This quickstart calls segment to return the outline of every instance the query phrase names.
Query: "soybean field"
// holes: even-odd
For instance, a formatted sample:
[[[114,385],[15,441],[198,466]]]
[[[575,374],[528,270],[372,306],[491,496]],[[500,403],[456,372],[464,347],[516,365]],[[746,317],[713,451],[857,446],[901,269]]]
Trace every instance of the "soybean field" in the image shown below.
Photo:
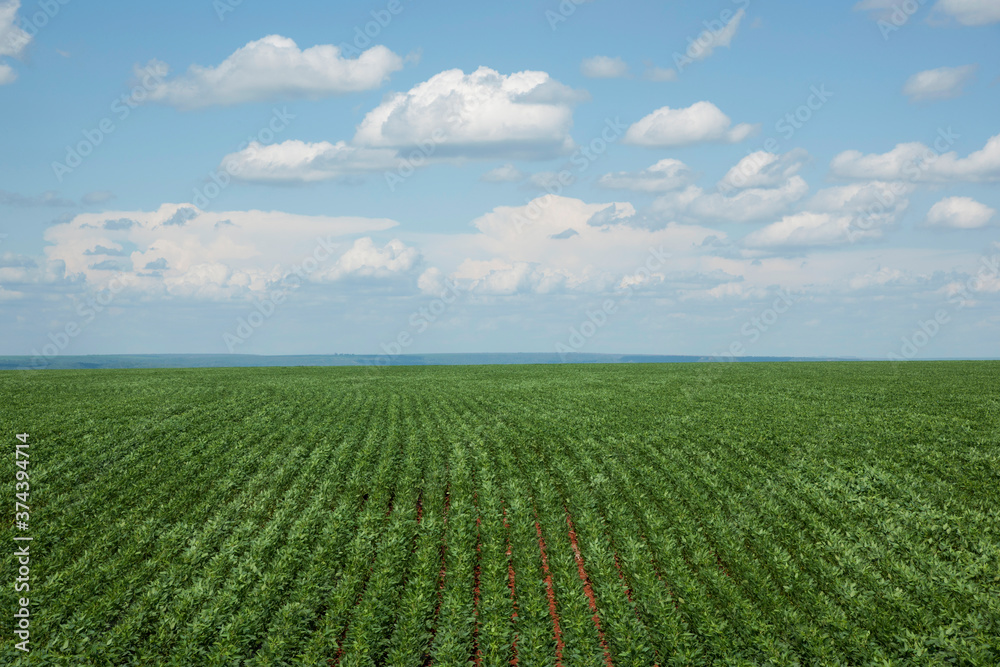
[[[1000,665],[1000,362],[823,363],[207,369],[0,372],[5,550],[0,568],[5,613],[0,665],[87,665],[545,666],[708,665]],[[30,529],[15,523],[16,480],[30,483]],[[30,598],[30,652],[17,648],[20,598]],[[30,591],[14,592],[21,569],[14,550],[30,543]],[[26,434],[25,463],[16,457],[17,434]]]

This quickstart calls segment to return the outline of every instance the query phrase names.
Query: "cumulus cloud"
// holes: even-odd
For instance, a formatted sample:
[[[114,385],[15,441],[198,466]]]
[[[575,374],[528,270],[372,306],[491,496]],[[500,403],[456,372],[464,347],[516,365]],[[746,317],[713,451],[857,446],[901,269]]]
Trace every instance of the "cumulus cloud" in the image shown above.
[[[908,79],[903,88],[903,93],[909,97],[911,102],[947,99],[960,96],[964,91],[965,85],[973,79],[977,65],[967,65],[958,67],[945,67],[919,72]]]
[[[26,33],[18,24],[17,13],[20,6],[20,0],[0,0],[0,57],[20,57],[31,40],[31,36]],[[0,85],[13,81],[17,76],[9,66],[0,64]]]
[[[1000,180],[1000,134],[989,139],[983,149],[974,152],[961,159],[955,151],[942,153],[919,142],[899,144],[887,153],[866,155],[856,150],[845,151],[835,156],[831,162],[831,173],[840,178],[889,181],[896,180],[927,183],[977,182],[994,182]]]
[[[900,183],[870,182],[829,188],[819,191],[803,205],[801,211],[783,216],[780,220],[751,233],[740,241],[747,248],[775,248],[843,245],[861,240],[880,238],[884,229],[896,224],[909,207],[908,196],[916,189],[912,184]]]
[[[525,174],[511,164],[508,163],[491,170],[481,176],[480,180],[484,182],[495,183],[503,183],[520,182],[526,178]]]
[[[403,59],[383,46],[373,46],[355,59],[344,58],[338,45],[319,45],[301,50],[293,40],[279,35],[270,35],[242,46],[216,67],[191,66],[184,74],[154,85],[148,95],[147,100],[185,109],[220,105],[224,106],[282,98],[314,98],[375,89],[382,85],[392,73],[403,68]],[[165,77],[170,71],[165,63],[153,60],[145,67]]]
[[[925,222],[927,226],[933,227],[957,229],[976,229],[985,227],[990,224],[996,214],[996,210],[968,197],[948,197],[934,204],[929,211]]]
[[[364,237],[359,239],[328,269],[317,272],[316,279],[320,281],[335,281],[353,277],[368,278],[389,278],[410,273],[416,266],[420,256],[416,248],[408,247],[399,240],[394,239],[379,248],[370,237]]]
[[[505,75],[486,67],[481,67],[468,75],[457,69],[442,72],[406,92],[389,96],[376,108],[367,114],[359,126],[353,141],[355,145],[370,147],[406,149],[422,146],[434,148],[436,157],[505,157],[517,159],[547,159],[566,154],[575,148],[570,132],[573,122],[573,105],[586,98],[586,94],[572,89],[554,80],[546,72],[526,71]]]
[[[934,7],[934,13],[953,19],[963,26],[981,26],[1000,22],[1000,5],[994,0],[938,0]]]
[[[633,274],[650,256],[650,249],[660,253],[659,267],[664,271],[695,267],[668,267],[662,253],[699,252],[706,238],[725,234],[694,225],[669,225],[654,230],[643,226],[633,206],[626,202],[593,203],[549,194],[541,196],[522,206],[500,206],[473,221],[476,233],[467,235],[437,235],[427,238],[422,250],[428,264],[438,269],[423,275],[421,288],[429,294],[439,292],[445,278],[474,293],[502,296],[530,293],[575,292],[591,293],[617,290],[623,276]]]
[[[791,176],[777,187],[741,189],[733,194],[719,192],[705,193],[699,186],[691,186],[682,192],[665,195],[654,202],[653,209],[659,216],[668,219],[681,219],[690,218],[712,222],[749,222],[773,217],[787,211],[791,204],[802,199],[809,191],[808,185],[800,176]]]
[[[215,300],[242,298],[265,292],[287,276],[301,270],[307,261],[317,261],[312,274],[300,274],[312,281],[321,275],[323,263],[335,263],[347,248],[339,239],[352,235],[385,230],[397,225],[392,220],[349,217],[304,216],[277,212],[252,211],[204,212],[189,204],[165,204],[155,211],[125,211],[79,214],[69,221],[46,229],[46,257],[65,266],[65,274],[94,286],[104,284],[121,270],[123,282],[146,297],[180,297]],[[376,276],[378,270],[365,274],[362,262],[356,261],[360,248],[346,260],[341,272]]]
[[[689,167],[680,160],[666,158],[647,168],[638,172],[620,172],[605,174],[597,182],[599,186],[611,189],[619,189],[650,193],[660,193],[680,189],[690,184],[694,177]]]
[[[296,140],[291,140],[265,146],[253,141],[243,150],[227,155],[222,161],[222,165],[236,178],[243,181],[263,183],[304,183],[321,181],[359,173],[393,169],[398,163],[397,151],[390,149],[356,147],[341,141],[334,144],[327,142],[309,143]]]
[[[628,75],[628,66],[621,57],[595,56],[593,57],[584,59],[581,64],[581,73],[588,78],[620,78]]]
[[[732,167],[718,184],[720,191],[745,188],[767,188],[779,186],[798,173],[808,156],[804,149],[797,149],[783,155],[760,151],[749,154]]]
[[[756,130],[755,126],[744,123],[731,127],[733,121],[712,103],[705,101],[700,101],[687,108],[673,109],[669,107],[660,108],[629,127],[624,138],[624,143],[652,147],[673,147],[705,142],[718,142],[735,143],[744,140]]]

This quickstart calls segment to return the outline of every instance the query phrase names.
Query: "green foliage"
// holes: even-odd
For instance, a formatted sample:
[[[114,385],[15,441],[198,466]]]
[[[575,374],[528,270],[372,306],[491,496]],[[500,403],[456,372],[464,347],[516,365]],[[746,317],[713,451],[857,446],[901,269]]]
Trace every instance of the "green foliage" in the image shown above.
[[[996,665],[1000,656],[1000,363],[936,363],[852,363],[421,367],[0,372],[1,426],[9,445],[0,470],[1,502],[14,511],[14,433],[31,434],[31,653],[17,652],[11,632],[0,636],[0,665],[437,665],[556,665],[558,646],[566,667],[612,665]],[[5,609],[14,610],[15,558],[0,559]],[[13,545],[10,521],[3,540]]]

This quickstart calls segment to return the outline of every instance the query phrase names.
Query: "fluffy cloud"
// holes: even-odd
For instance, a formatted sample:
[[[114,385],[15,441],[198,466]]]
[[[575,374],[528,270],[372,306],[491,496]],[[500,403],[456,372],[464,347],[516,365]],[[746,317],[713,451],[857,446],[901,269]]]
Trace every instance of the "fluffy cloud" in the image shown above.
[[[745,188],[771,188],[780,186],[798,173],[808,155],[804,149],[797,149],[783,155],[760,151],[749,154],[728,171],[718,185],[721,191]]]
[[[742,189],[731,195],[721,192],[705,193],[700,187],[691,186],[682,192],[663,196],[655,201],[652,209],[659,215],[667,219],[681,219],[690,218],[713,222],[747,222],[774,217],[787,210],[791,204],[802,199],[809,191],[808,185],[800,176],[792,176],[777,187]]]
[[[1000,22],[1000,5],[994,0],[939,0],[934,7],[935,13],[952,18],[960,24],[966,26],[976,26],[987,25]]]
[[[994,182],[1000,180],[1000,134],[988,139],[984,148],[960,159],[955,151],[943,153],[918,142],[899,144],[887,153],[866,155],[856,150],[845,151],[834,157],[831,163],[831,171],[833,175],[841,178],[890,181],[897,180],[932,183],[969,182]],[[951,144],[945,141],[947,147]]]
[[[956,229],[975,229],[987,226],[995,216],[996,210],[968,197],[950,197],[942,200],[933,205],[927,214],[926,225],[933,227],[940,227]]]
[[[628,72],[628,67],[622,58],[618,57],[613,58],[606,56],[595,56],[593,57],[584,59],[581,64],[581,73],[588,78],[618,78],[627,76]]]
[[[184,74],[154,86],[149,93],[148,100],[184,109],[221,105],[230,105],[282,98],[314,98],[378,88],[394,72],[403,68],[403,59],[383,46],[373,46],[355,59],[344,58],[338,46],[321,44],[301,51],[293,40],[279,35],[270,35],[241,47],[216,67],[191,66]],[[169,70],[167,64],[152,60],[146,67],[165,77]]]
[[[735,143],[746,139],[757,127],[744,123],[731,128],[732,121],[712,103],[705,101],[700,101],[687,108],[675,109],[664,107],[655,111],[634,124],[627,130],[624,140],[627,144],[655,147],[671,147],[706,142],[720,142]]]
[[[468,75],[457,69],[442,72],[406,92],[391,95],[365,117],[356,132],[354,143],[361,146],[404,149],[422,146],[433,147],[437,157],[502,157],[532,159],[548,159],[571,152],[574,146],[570,133],[573,122],[573,105],[585,98],[585,94],[573,90],[554,80],[545,72],[526,71],[505,75],[486,67],[481,67]]]
[[[881,237],[882,230],[897,223],[909,206],[908,196],[915,190],[913,184],[873,182],[828,188],[818,192],[802,206],[802,211],[784,216],[778,221],[747,235],[741,242],[745,247],[758,249],[773,248],[841,245]]]
[[[668,158],[660,161],[648,168],[638,172],[621,172],[605,174],[598,181],[599,186],[611,189],[619,189],[650,193],[660,193],[680,189],[690,184],[694,176],[689,167],[679,160]]]
[[[0,57],[20,57],[31,40],[31,36],[29,35],[17,25],[17,13],[20,6],[20,0],[0,0]],[[0,62],[0,85],[10,84],[17,79],[17,74],[10,65]]]
[[[29,35],[17,25],[17,13],[20,6],[20,0],[0,0],[0,56],[19,57],[31,40],[31,36]]]
[[[472,221],[477,233],[466,235],[428,235],[422,246],[424,257],[434,269],[421,276],[421,289],[430,294],[439,292],[445,278],[474,293],[499,296],[528,293],[575,292],[590,293],[612,291],[618,288],[624,276],[633,275],[654,252],[660,253],[659,270],[667,276],[670,272],[698,269],[697,262],[667,266],[663,253],[691,254],[701,252],[706,239],[712,236],[725,237],[723,233],[692,225],[672,225],[653,230],[638,224],[635,208],[627,203],[588,203],[571,198],[545,194],[523,206],[502,206]]]
[[[419,253],[413,248],[405,246],[400,240],[394,239],[379,249],[369,236],[358,239],[329,269],[317,272],[316,279],[322,281],[335,281],[350,277],[373,278],[387,278],[410,273],[415,267],[420,258]]]
[[[484,182],[495,183],[503,183],[520,182],[526,178],[525,174],[509,163],[489,171],[481,176],[480,180]]]
[[[393,220],[343,217],[306,216],[264,211],[206,212],[187,204],[164,204],[156,211],[125,211],[79,214],[70,221],[46,229],[46,254],[50,261],[64,263],[67,276],[84,278],[89,285],[100,286],[120,273],[122,282],[145,296],[172,296],[206,299],[233,299],[267,291],[276,282],[306,266],[304,277],[312,281],[324,274],[323,266],[338,256],[341,274],[378,275],[378,263],[368,274],[358,256],[365,248],[355,246],[353,254],[343,261],[340,237],[389,229],[396,224]],[[315,262],[311,272],[306,265]]]
[[[964,86],[973,78],[977,68],[976,64],[957,67],[944,67],[920,72],[910,77],[903,88],[903,93],[909,97],[912,102],[947,99],[957,97],[963,93]]]
[[[275,144],[264,145],[254,142],[241,151],[226,156],[222,163],[231,174],[242,181],[266,183],[316,182],[359,173],[394,169],[399,159],[395,150],[364,148],[349,145],[342,141],[334,144],[328,142],[308,143],[296,140],[291,140]]]

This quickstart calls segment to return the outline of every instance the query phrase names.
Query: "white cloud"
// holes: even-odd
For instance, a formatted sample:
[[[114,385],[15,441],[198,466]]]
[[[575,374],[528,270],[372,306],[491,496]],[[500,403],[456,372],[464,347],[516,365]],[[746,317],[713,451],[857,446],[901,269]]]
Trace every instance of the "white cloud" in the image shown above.
[[[17,78],[17,73],[8,65],[0,62],[0,85],[5,85],[14,82]]]
[[[947,99],[960,96],[964,91],[964,87],[974,76],[977,65],[967,65],[958,67],[944,67],[920,72],[910,77],[903,88],[903,93],[909,97],[912,102]]]
[[[296,140],[292,140],[264,146],[254,141],[244,150],[226,156],[221,163],[237,179],[250,182],[273,183],[314,182],[365,172],[395,169],[399,159],[395,150],[364,148],[349,145],[342,141],[334,144],[328,142],[308,143]]]
[[[968,197],[948,197],[938,202],[932,206],[927,215],[926,224],[932,227],[942,227],[956,229],[976,229],[985,227],[995,218],[996,210]]]
[[[480,180],[484,182],[497,183],[501,183],[520,182],[526,178],[525,174],[511,164],[508,163],[491,170],[481,176]]]
[[[20,0],[0,0],[0,56],[20,57],[32,37],[18,26],[17,13],[20,6]]]
[[[292,39],[278,35],[270,35],[241,47],[215,68],[193,65],[182,75],[153,87],[148,96],[148,100],[186,109],[218,105],[230,105],[282,98],[313,98],[375,89],[384,83],[392,73],[403,68],[403,59],[383,46],[373,46],[355,59],[344,58],[338,46],[321,44],[301,51]],[[146,66],[166,75],[170,68],[160,61],[152,61]]]
[[[680,189],[690,184],[693,179],[693,175],[689,167],[679,160],[666,158],[639,172],[621,172],[605,174],[597,182],[599,186],[611,189],[621,189],[649,193],[660,193]]]
[[[669,68],[665,68],[654,66],[648,66],[644,74],[644,78],[650,81],[659,82],[669,82],[676,81],[678,77],[677,69]]]
[[[741,189],[732,195],[715,192],[707,194],[699,187],[693,185],[682,192],[663,196],[654,202],[653,210],[666,219],[692,218],[712,222],[747,222],[775,217],[788,209],[793,203],[802,199],[808,192],[809,186],[800,176],[793,176],[777,187]]]
[[[718,184],[720,191],[744,188],[767,188],[779,186],[798,173],[808,155],[804,149],[797,149],[783,155],[774,154],[764,151],[757,151],[748,155],[740,160],[735,166],[731,168]]]
[[[804,204],[800,212],[783,216],[780,220],[747,235],[741,242],[746,248],[768,248],[841,245],[881,237],[883,228],[895,225],[909,207],[908,195],[915,189],[913,184],[872,182],[827,188],[818,192]]]
[[[725,26],[716,31],[706,30],[693,42],[686,54],[693,60],[698,61],[705,60],[713,54],[716,48],[723,47],[730,47],[731,42],[737,31],[742,20],[745,16],[745,9],[740,9]]]
[[[1000,22],[1000,4],[995,0],[939,0],[934,7],[934,13],[943,14],[954,19],[960,24],[966,26],[981,26]]]
[[[46,254],[50,261],[63,262],[68,277],[83,277],[90,286],[102,285],[121,271],[129,288],[146,297],[171,296],[215,300],[226,300],[264,293],[288,275],[305,266],[305,260],[317,259],[317,267],[302,279],[314,280],[326,262],[334,263],[343,249],[340,237],[385,230],[397,225],[393,220],[350,217],[305,216],[276,212],[252,211],[204,212],[189,204],[164,204],[156,211],[120,211],[82,214],[45,230]],[[364,263],[348,258],[342,268],[344,274],[377,275],[377,271],[364,274]]]
[[[834,176],[853,179],[940,183],[959,182],[992,182],[1000,180],[1000,134],[988,139],[984,148],[960,159],[955,152],[941,153],[919,142],[900,144],[887,153],[866,155],[856,150],[845,151],[835,156],[831,162],[831,171]]]
[[[353,143],[363,146],[406,149],[423,145],[433,147],[437,157],[506,157],[524,159],[548,159],[571,152],[574,146],[570,133],[573,122],[573,105],[585,98],[585,94],[573,90],[553,79],[546,72],[526,71],[505,75],[486,67],[481,67],[468,75],[457,69],[442,72],[406,92],[389,96],[376,108],[367,114],[357,129]]]
[[[364,237],[357,240],[329,269],[317,272],[316,277],[317,281],[335,281],[350,277],[377,278],[383,279],[410,273],[416,265],[420,257],[416,249],[407,246],[397,239],[393,239],[381,248],[377,247],[371,237]]]
[[[622,58],[618,57],[613,58],[606,56],[595,56],[583,60],[580,68],[583,75],[589,78],[620,78],[628,75],[628,67]]]
[[[627,144],[655,147],[671,147],[706,142],[720,142],[735,143],[746,139],[757,127],[744,123],[731,128],[732,121],[712,103],[705,101],[700,101],[687,108],[673,109],[666,107],[660,108],[634,124],[627,130],[624,140]]]

